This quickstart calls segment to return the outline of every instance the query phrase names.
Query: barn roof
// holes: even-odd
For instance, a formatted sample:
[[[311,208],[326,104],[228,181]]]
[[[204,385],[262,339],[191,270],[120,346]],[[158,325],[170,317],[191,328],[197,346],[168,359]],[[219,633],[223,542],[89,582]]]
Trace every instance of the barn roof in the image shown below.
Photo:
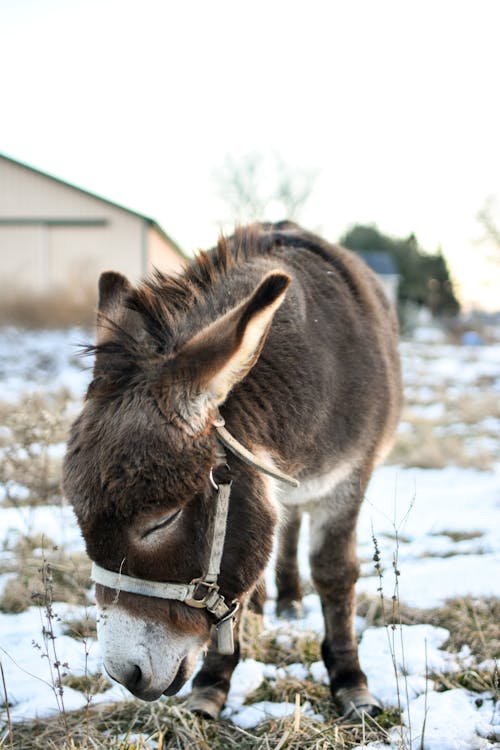
[[[358,253],[374,272],[382,276],[387,275],[398,275],[398,271],[391,256],[388,252],[380,251],[356,251]]]
[[[182,257],[187,257],[180,247],[165,231],[155,220],[150,217],[108,199],[98,194],[85,189],[26,163],[0,152],[0,158],[6,161],[36,173],[46,178],[54,181],[88,196],[89,196],[144,220],[160,234]]]

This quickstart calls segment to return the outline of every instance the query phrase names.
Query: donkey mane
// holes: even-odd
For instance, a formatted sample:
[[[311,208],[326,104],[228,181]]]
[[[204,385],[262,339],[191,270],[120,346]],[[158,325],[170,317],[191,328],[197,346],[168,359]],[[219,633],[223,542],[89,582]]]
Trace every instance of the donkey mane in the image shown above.
[[[290,222],[281,222],[277,224],[255,224],[237,229],[231,237],[221,236],[215,248],[198,253],[180,275],[169,276],[156,269],[135,288],[130,288],[122,302],[124,309],[128,311],[126,326],[101,313],[98,317],[100,325],[106,328],[108,333],[104,342],[83,347],[83,353],[96,356],[95,376],[87,394],[98,398],[119,395],[151,373],[208,323],[214,321],[241,300],[241,293],[236,297],[230,286],[220,294],[220,284],[226,280],[231,270],[236,269],[255,258],[267,255],[271,248],[285,243],[290,244],[291,233],[300,228]],[[318,252],[317,237],[314,249]],[[297,244],[304,246],[304,239]],[[239,290],[244,281],[240,279]],[[248,294],[252,287],[249,281]]]
[[[350,291],[352,301],[363,311],[363,307],[372,306],[364,283],[359,286],[359,275],[349,254],[341,248],[334,248],[319,237],[288,221],[276,223],[256,223],[236,230],[231,237],[220,236],[216,247],[206,251],[200,251],[179,276],[168,276],[156,270],[135,288],[130,287],[122,301],[126,324],[111,319],[101,312],[98,317],[98,323],[107,330],[106,341],[85,348],[83,352],[96,356],[94,378],[87,393],[94,398],[119,396],[136,385],[153,381],[162,366],[178,352],[181,347],[207,325],[231,309],[253,290],[254,279],[248,272],[249,266],[260,262],[273,251],[273,266],[280,265],[276,249],[282,249],[284,261],[290,257],[290,251],[298,248],[311,252],[329,264]],[[375,285],[375,292],[384,308],[390,307],[384,294]]]

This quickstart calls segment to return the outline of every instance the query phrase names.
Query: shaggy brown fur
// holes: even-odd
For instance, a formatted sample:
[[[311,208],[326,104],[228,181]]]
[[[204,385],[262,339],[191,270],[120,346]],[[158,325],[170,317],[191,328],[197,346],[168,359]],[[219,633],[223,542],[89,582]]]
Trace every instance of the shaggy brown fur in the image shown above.
[[[64,488],[77,513],[90,557],[104,567],[146,579],[188,582],[206,571],[214,512],[214,494],[209,481],[210,468],[216,463],[213,421],[219,408],[231,433],[251,450],[264,452],[280,469],[302,480],[302,495],[283,494],[279,500],[294,507],[280,546],[279,609],[286,610],[302,595],[295,560],[301,505],[308,503],[314,531],[311,565],[325,613],[326,633],[323,651],[334,695],[347,686],[365,690],[366,680],[360,669],[352,628],[354,585],[357,575],[354,539],[357,514],[369,476],[397,424],[401,400],[396,318],[375,277],[357,257],[289,223],[256,225],[238,231],[229,239],[222,239],[214,250],[202,254],[178,277],[166,277],[158,272],[134,289],[120,274],[106,274],[101,278],[98,329],[94,375],[83,410],[72,430],[65,462]],[[233,456],[229,460],[233,485],[219,587],[227,600],[249,601],[259,582],[270,554],[277,517],[277,498],[268,479]],[[160,601],[121,592],[120,604],[145,620],[169,622],[208,641],[212,616],[174,601]],[[214,716],[223,704],[237,657],[221,657],[211,650],[194,688],[217,707],[206,711]],[[143,546],[139,531],[148,519],[158,518],[180,510],[173,532],[160,545]],[[101,604],[111,606],[110,593],[99,587],[97,594]],[[316,481],[320,490],[317,504],[306,494]],[[328,480],[340,467],[343,473],[338,482]]]

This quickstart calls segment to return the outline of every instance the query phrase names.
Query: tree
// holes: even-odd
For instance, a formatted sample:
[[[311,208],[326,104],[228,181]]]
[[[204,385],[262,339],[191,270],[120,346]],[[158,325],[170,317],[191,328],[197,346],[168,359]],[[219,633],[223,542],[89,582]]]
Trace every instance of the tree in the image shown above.
[[[493,196],[489,196],[486,200],[482,208],[477,215],[477,219],[483,228],[485,232],[484,240],[496,246],[497,253],[489,259],[500,262],[500,218],[497,217],[500,213],[497,201]]]
[[[222,167],[214,176],[219,194],[230,213],[230,221],[246,222],[258,220],[277,220],[286,219],[297,220],[301,211],[312,192],[316,174],[306,170],[293,170],[288,167],[279,155],[275,154],[271,159],[260,153],[252,152],[237,160],[228,155]]]
[[[461,308],[455,294],[446,261],[441,251],[433,254],[424,252],[420,247],[416,236],[412,234],[406,238],[395,238],[381,233],[375,225],[355,225],[344,234],[340,241],[342,245],[356,251],[367,253],[375,251],[388,253],[392,258],[400,278],[398,297],[400,303],[412,302],[430,309],[433,315],[456,315]]]

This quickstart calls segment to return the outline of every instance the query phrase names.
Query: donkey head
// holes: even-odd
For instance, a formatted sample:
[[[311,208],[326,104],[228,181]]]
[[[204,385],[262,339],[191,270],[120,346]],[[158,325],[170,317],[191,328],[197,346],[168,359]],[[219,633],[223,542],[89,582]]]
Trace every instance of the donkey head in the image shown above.
[[[202,323],[207,307],[198,304],[198,315],[178,302],[170,321],[168,345],[161,344],[158,292],[152,283],[135,289],[118,273],[106,273],[100,278],[95,373],[82,410],[72,429],[64,466],[63,490],[73,504],[91,559],[105,569],[141,579],[186,584],[206,573],[212,538],[216,494],[210,479],[211,468],[217,465],[213,422],[234,385],[244,378],[257,360],[275,313],[284,298],[290,278],[280,271],[272,271],[249,293],[228,309],[222,301],[209,316],[210,323]],[[140,595],[97,584],[96,589],[99,637],[107,673],[146,701],[177,692],[193,670],[199,650],[208,644],[213,617],[206,610],[191,608],[182,602]],[[266,484],[257,473],[241,471],[232,493],[219,584],[226,601],[243,598],[260,577],[270,552],[276,513],[265,491]]]

